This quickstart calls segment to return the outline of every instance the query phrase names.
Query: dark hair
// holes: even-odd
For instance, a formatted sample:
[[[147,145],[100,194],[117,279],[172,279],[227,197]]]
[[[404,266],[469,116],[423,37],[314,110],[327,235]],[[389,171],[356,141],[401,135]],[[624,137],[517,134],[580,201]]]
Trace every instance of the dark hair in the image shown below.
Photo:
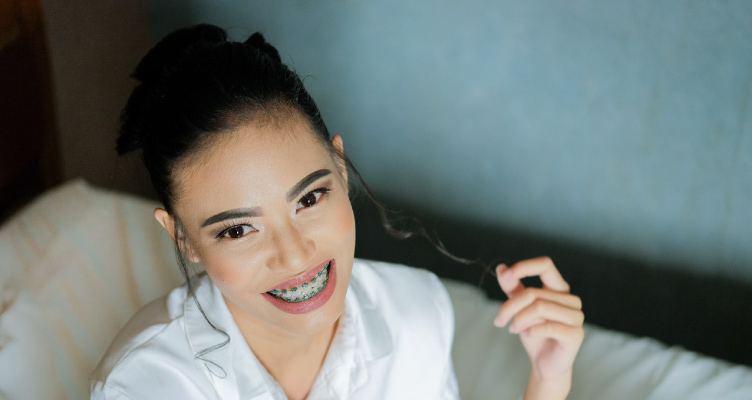
[[[429,234],[421,224],[409,221],[410,229],[396,229],[385,207],[377,201],[351,161],[331,145],[329,132],[314,101],[308,93],[298,75],[282,62],[278,51],[266,41],[260,33],[254,33],[244,42],[228,41],[225,30],[212,25],[202,24],[175,31],[164,38],[140,61],[132,76],[140,82],[133,91],[121,115],[121,126],[116,148],[120,155],[140,149],[155,191],[167,210],[175,220],[175,240],[177,257],[189,291],[202,313],[202,309],[195,296],[193,282],[180,248],[182,224],[172,208],[176,197],[173,172],[177,163],[204,146],[209,137],[229,131],[256,118],[287,116],[302,116],[310,125],[319,140],[346,164],[365,195],[375,203],[387,232],[398,239],[424,235],[440,252],[455,260],[466,263],[470,261],[456,257],[447,251],[435,235]],[[227,343],[227,341],[197,353],[196,357],[202,359],[203,355]],[[224,333],[206,318],[208,323],[217,331]]]
[[[345,162],[366,196],[375,203],[388,233],[397,238],[407,238],[417,235],[427,237],[442,253],[458,261],[468,261],[451,255],[436,237],[430,234],[419,224],[407,222],[414,227],[410,229],[396,229],[384,206],[378,202],[350,160],[331,146],[329,132],[314,101],[308,93],[298,75],[283,63],[277,50],[266,42],[261,33],[254,33],[244,42],[227,41],[226,31],[216,26],[202,24],[175,31],[164,38],[141,60],[132,76],[140,82],[131,95],[122,113],[120,133],[116,148],[120,155],[140,149],[154,189],[168,212],[174,215],[175,188],[172,173],[177,162],[200,148],[211,135],[229,131],[257,117],[300,114],[307,120],[320,141]]]
[[[215,26],[203,24],[173,32],[161,41],[141,60],[132,76],[141,82],[134,90],[122,114],[120,135],[117,140],[117,150],[120,155],[141,148],[144,162],[150,174],[154,189],[168,212],[172,212],[175,195],[172,173],[176,162],[200,148],[209,136],[228,131],[259,116],[272,116],[297,113],[305,117],[323,143],[329,143],[329,133],[314,102],[295,73],[282,63],[278,51],[266,42],[260,33],[255,33],[243,43],[228,41],[225,31]]]

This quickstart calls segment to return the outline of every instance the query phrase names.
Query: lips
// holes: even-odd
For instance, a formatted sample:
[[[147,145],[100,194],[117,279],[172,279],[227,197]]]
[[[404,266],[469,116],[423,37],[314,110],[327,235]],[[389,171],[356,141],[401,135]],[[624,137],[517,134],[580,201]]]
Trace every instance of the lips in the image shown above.
[[[333,295],[337,279],[335,260],[330,260],[314,268],[301,277],[291,279],[283,282],[271,290],[261,294],[265,299],[282,311],[293,314],[301,314],[313,311],[324,305]],[[291,290],[296,287],[298,290]],[[286,289],[287,293],[283,293]],[[311,284],[314,279],[313,285]]]
[[[274,287],[266,292],[271,294],[274,290],[280,291],[294,287],[298,287],[314,278],[319,275],[322,270],[329,264],[334,260],[328,260],[307,271],[304,275],[297,277],[289,279],[280,283]]]
[[[296,302],[305,301],[315,296],[325,288],[328,283],[330,261],[310,279],[303,281],[297,285],[275,289],[267,292],[269,294],[277,298],[290,302]],[[310,274],[305,275],[310,276]]]

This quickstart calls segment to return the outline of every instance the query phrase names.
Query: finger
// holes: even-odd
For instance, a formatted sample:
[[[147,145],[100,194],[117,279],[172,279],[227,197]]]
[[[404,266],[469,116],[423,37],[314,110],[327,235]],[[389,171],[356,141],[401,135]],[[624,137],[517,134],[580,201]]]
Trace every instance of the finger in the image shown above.
[[[510,279],[508,275],[503,275],[506,271],[510,270],[509,267],[504,264],[502,264],[496,267],[496,275],[499,285],[506,295],[510,298],[514,296],[518,292],[524,288],[520,280]]]
[[[577,296],[566,293],[561,293],[539,288],[526,288],[513,297],[503,303],[497,316],[494,322],[496,326],[503,327],[519,312],[531,304],[538,299],[542,299],[560,304],[571,309],[580,310],[582,307],[582,300]]]
[[[584,322],[584,315],[581,310],[567,307],[557,303],[541,299],[537,299],[531,304],[516,314],[508,330],[513,333],[518,333],[526,330],[532,326],[550,321],[557,322],[572,326],[581,326]]]
[[[541,257],[520,261],[504,271],[499,278],[501,282],[511,287],[515,283],[519,282],[522,278],[539,276],[545,288],[565,293],[570,291],[570,285],[565,281],[553,262],[549,257]]]
[[[584,330],[581,326],[577,327],[551,321],[545,323],[534,325],[521,333],[524,335],[539,338],[549,338],[555,340],[564,346],[570,348],[578,348],[584,340]]]
[[[527,307],[538,299],[543,299],[560,304],[571,309],[580,310],[582,306],[580,298],[574,295],[555,292],[543,289],[533,288],[526,288],[519,294],[503,303],[494,321],[495,326],[504,327],[516,314]]]

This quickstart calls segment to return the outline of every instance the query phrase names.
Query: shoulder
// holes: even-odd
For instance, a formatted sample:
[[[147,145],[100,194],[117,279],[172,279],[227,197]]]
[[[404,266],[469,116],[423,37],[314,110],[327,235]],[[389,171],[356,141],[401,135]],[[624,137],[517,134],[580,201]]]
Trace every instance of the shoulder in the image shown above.
[[[357,286],[356,290],[362,290],[371,302],[381,309],[382,313],[387,320],[410,325],[420,325],[430,329],[439,329],[447,335],[450,343],[454,325],[454,316],[452,303],[444,286],[435,274],[426,270],[398,264],[366,260],[356,259],[353,266],[353,279]]]
[[[414,300],[427,299],[443,306],[447,305],[451,307],[451,302],[444,286],[435,274],[427,270],[393,263],[356,259],[353,266],[353,279],[366,283],[366,288],[371,296],[386,296],[387,298],[400,299],[407,297],[413,298]],[[375,289],[391,289],[387,292]]]
[[[196,390],[201,379],[190,378],[202,378],[200,370],[195,367],[193,353],[185,333],[184,304],[188,297],[185,286],[174,289],[166,296],[153,301],[139,310],[119,333],[90,377],[91,399],[130,398],[192,398],[196,396],[180,397],[189,390]]]
[[[450,394],[455,392],[451,352],[454,330],[454,315],[451,300],[441,281],[432,272],[402,265],[355,259],[350,289],[359,309],[358,317],[362,325],[363,339],[360,345],[371,358],[367,367],[373,384],[363,386],[362,391],[376,390],[382,394],[381,398],[407,398],[407,394],[412,398],[440,398],[441,390],[448,390]],[[371,394],[358,397],[371,398]],[[417,376],[414,371],[421,371]]]

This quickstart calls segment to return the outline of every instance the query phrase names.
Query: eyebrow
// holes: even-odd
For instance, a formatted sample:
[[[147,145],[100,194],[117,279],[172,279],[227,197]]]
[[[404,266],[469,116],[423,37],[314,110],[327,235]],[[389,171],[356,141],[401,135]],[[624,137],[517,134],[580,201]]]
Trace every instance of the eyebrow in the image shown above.
[[[262,211],[257,207],[253,207],[251,208],[241,208],[225,211],[217,214],[208,218],[201,226],[201,228],[220,222],[225,220],[238,218],[243,217],[253,217],[260,216]]]
[[[297,198],[308,186],[317,180],[332,173],[329,169],[321,169],[311,173],[301,180],[296,184],[287,192],[286,197],[287,201],[290,202]]]
[[[205,220],[201,227],[201,228],[221,222],[225,220],[246,217],[256,217],[262,215],[261,210],[257,207],[250,208],[241,208],[225,211],[212,216]],[[290,202],[299,196],[310,184],[323,177],[331,174],[331,171],[327,169],[320,169],[309,174],[293,186],[286,194],[287,201]]]

